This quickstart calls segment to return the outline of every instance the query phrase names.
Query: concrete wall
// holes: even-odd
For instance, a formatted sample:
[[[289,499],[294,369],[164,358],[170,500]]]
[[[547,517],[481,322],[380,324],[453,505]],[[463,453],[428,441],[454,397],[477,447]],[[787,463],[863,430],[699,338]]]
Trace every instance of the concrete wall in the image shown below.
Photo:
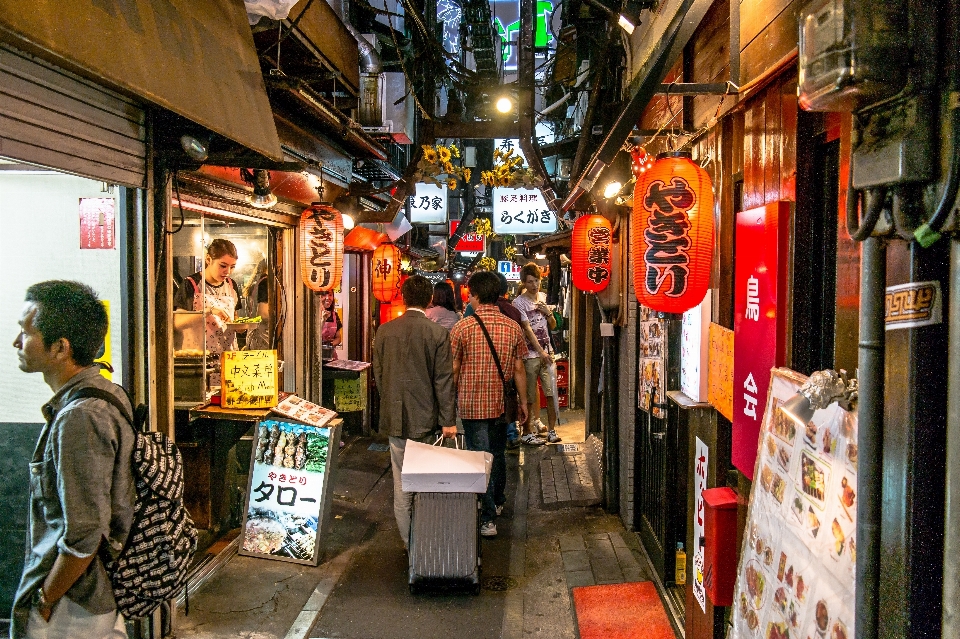
[[[620,238],[626,245],[627,257],[624,275],[627,279],[627,295],[625,301],[627,305],[626,325],[618,328],[619,354],[619,405],[620,491],[620,516],[627,530],[634,530],[634,507],[635,425],[637,406],[637,320],[638,304],[633,285],[633,267],[634,261],[629,240],[629,216],[621,217]]]

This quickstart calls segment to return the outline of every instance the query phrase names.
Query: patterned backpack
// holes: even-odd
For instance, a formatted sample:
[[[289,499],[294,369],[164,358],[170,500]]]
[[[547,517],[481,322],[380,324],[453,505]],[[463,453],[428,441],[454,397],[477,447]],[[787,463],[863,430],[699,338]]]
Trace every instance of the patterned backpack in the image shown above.
[[[119,554],[100,553],[110,577],[118,610],[128,619],[146,617],[165,601],[172,599],[186,586],[188,569],[197,544],[198,533],[182,501],[184,487],[182,459],[174,443],[164,434],[145,430],[147,410],[145,405],[138,406],[132,419],[122,402],[109,392],[87,386],[72,396],[71,401],[82,398],[99,398],[114,406],[133,429],[136,436],[132,459],[136,497],[133,523],[127,541]]]

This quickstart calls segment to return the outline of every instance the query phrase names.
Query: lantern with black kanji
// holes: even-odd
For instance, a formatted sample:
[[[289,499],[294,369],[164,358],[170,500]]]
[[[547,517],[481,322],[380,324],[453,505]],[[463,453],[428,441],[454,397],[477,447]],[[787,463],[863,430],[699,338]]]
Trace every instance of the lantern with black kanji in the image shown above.
[[[714,220],[712,184],[707,173],[684,152],[672,152],[659,155],[652,168],[639,176],[635,189],[631,231],[634,262],[634,283],[638,302],[660,312],[681,313],[701,303],[709,287],[714,249]]]
[[[389,303],[398,297],[402,281],[401,272],[401,252],[394,244],[385,243],[375,249],[372,259],[372,285],[374,296],[377,300],[383,303]]]
[[[302,280],[309,289],[316,291],[328,291],[336,289],[340,285],[344,247],[342,214],[336,209],[328,205],[316,204],[303,211],[299,227],[300,233],[300,260]]]
[[[571,242],[571,255],[573,283],[576,288],[586,293],[596,293],[603,290],[609,285],[612,271],[612,224],[604,216],[597,214],[590,214],[579,217],[574,226]]]

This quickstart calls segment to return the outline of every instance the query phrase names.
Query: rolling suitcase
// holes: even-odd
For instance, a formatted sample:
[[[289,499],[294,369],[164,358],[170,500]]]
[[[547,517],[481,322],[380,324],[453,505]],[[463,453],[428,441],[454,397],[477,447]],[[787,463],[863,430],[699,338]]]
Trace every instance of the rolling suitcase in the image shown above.
[[[415,593],[423,586],[462,585],[470,588],[475,595],[480,593],[480,549],[478,493],[416,493],[412,513],[409,546],[409,585],[411,594]]]

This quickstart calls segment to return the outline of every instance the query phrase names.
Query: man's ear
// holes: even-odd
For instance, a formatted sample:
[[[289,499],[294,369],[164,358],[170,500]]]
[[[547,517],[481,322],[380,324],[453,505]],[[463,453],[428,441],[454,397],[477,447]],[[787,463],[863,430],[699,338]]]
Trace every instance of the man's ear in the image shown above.
[[[68,339],[64,337],[61,337],[52,344],[50,348],[51,351],[58,360],[72,359],[72,347]]]

